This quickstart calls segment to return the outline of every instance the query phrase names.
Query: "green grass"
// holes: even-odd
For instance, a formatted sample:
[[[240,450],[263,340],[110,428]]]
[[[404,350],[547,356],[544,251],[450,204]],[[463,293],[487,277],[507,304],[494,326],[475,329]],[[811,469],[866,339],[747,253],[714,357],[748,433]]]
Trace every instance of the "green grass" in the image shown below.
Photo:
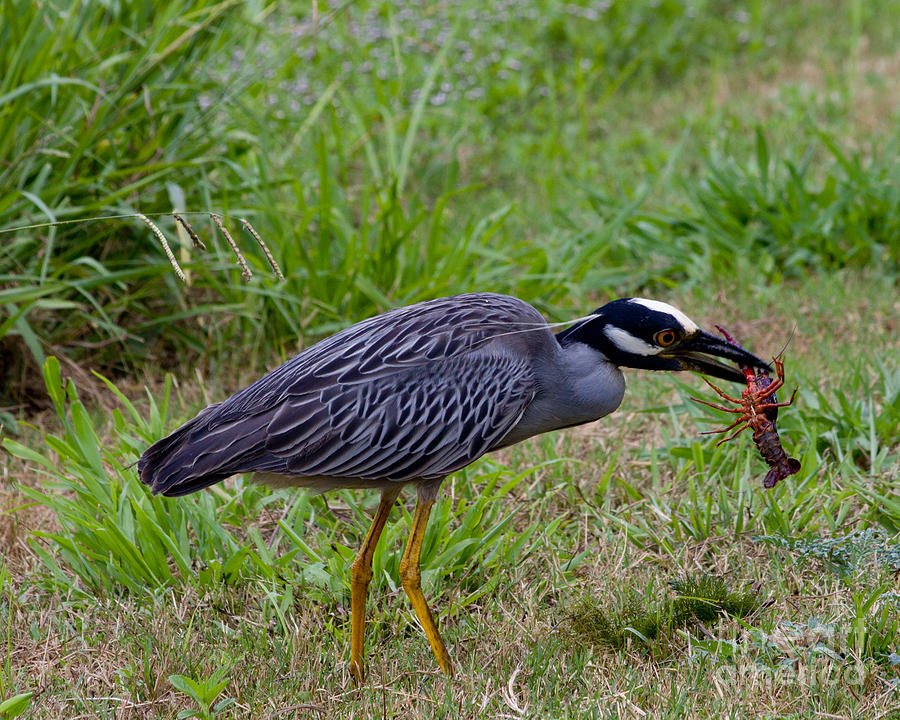
[[[581,307],[584,295],[655,292],[686,284],[704,284],[712,273],[749,273],[764,281],[842,266],[880,262],[897,269],[898,183],[895,137],[886,130],[864,135],[868,150],[860,153],[852,84],[869,56],[893,48],[881,18],[893,8],[891,1],[799,12],[758,3],[726,12],[715,4],[616,3],[603,12],[538,2],[511,7],[395,11],[378,3],[324,14],[313,29],[305,8],[275,8],[233,3],[169,3],[161,16],[149,4],[46,6],[9,0],[0,68],[0,150],[15,161],[0,168],[0,303],[8,316],[0,325],[9,401],[38,398],[33,381],[50,347],[110,375],[131,374],[148,361],[174,367],[240,341],[258,364],[275,347],[287,355],[300,342],[396,304],[483,286],[525,295],[554,315]],[[288,280],[276,284],[260,251],[247,250],[255,280],[239,284],[230,251],[208,220],[189,214],[211,249],[198,254],[165,213],[175,209],[247,217],[273,247]],[[777,96],[777,109],[748,112],[749,95],[719,100],[715,86],[747,77],[761,86],[796,62],[817,62],[831,70],[839,102],[821,114],[808,96]],[[135,213],[155,216],[190,275],[190,292],[180,287],[152,234],[137,219],[81,222],[86,217]],[[858,86],[883,95],[885,78],[868,73]],[[635,111],[655,107],[661,119],[641,125]],[[662,102],[685,106],[680,128]],[[20,231],[27,224],[69,220],[78,222]],[[806,54],[798,55],[795,42],[819,40]]]
[[[897,554],[900,541],[900,348],[897,337],[900,216],[896,0],[791,4],[648,1],[582,6],[544,2],[418,6],[370,2],[331,7],[286,3],[41,3],[7,0],[0,7],[0,324],[0,543],[0,717],[370,717],[900,717]],[[770,492],[761,487],[766,468],[747,436],[721,446],[699,432],[722,425],[722,416],[689,400],[710,393],[696,378],[630,372],[623,408],[597,425],[544,436],[491,456],[446,480],[428,526],[422,580],[458,669],[455,681],[443,679],[399,584],[399,555],[409,529],[411,498],[395,507],[374,558],[366,641],[369,678],[358,690],[348,678],[349,569],[378,498],[345,490],[320,497],[262,488],[240,478],[184,499],[154,498],[138,481],[132,463],[150,442],[317,338],[388,307],[474,288],[519,294],[555,320],[576,316],[615,295],[642,294],[674,302],[707,328],[718,322],[763,357],[785,350],[788,386],[799,385],[798,401],[779,415],[781,439],[803,469]],[[167,236],[189,282],[180,284],[153,234],[138,219],[90,219],[137,212],[151,216]],[[229,248],[204,211],[223,213],[254,274],[244,283]],[[287,279],[279,282],[237,218],[247,218],[271,247]],[[208,248],[196,250],[168,213],[184,210]]]

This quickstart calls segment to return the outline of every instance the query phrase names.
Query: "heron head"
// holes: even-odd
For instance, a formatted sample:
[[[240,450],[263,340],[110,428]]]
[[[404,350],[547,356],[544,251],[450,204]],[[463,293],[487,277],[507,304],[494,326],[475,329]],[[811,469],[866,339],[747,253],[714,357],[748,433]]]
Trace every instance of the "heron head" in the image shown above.
[[[739,383],[745,383],[745,377],[738,366],[769,369],[767,363],[739,346],[717,337],[703,330],[684,313],[667,303],[643,298],[622,298],[610,302],[599,308],[586,319],[556,336],[561,344],[576,341],[585,343],[602,353],[613,363],[622,367],[673,371],[688,370]]]

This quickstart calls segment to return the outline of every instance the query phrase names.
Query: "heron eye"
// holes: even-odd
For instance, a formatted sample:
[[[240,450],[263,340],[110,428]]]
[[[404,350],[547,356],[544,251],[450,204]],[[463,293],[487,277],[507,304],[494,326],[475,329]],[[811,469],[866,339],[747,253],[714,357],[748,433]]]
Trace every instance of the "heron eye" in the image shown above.
[[[664,330],[657,333],[654,338],[656,343],[661,347],[670,347],[676,340],[676,333],[672,330]]]

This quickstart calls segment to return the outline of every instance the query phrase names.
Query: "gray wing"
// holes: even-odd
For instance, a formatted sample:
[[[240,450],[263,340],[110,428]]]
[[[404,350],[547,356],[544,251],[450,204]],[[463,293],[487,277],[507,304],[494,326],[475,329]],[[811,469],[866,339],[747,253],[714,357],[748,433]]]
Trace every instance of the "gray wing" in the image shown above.
[[[313,346],[225,402],[210,407],[173,434],[152,446],[139,461],[140,479],[169,496],[188,493],[240,472],[264,472],[299,477],[403,481],[441,477],[466,465],[495,446],[514,426],[537,392],[528,358],[507,352],[494,341],[515,330],[532,330],[549,334],[545,321],[529,304],[503,295],[475,294],[420,303],[367,320]]]
[[[268,423],[263,470],[298,476],[351,478],[399,481],[442,477],[471,463],[498,443],[516,423],[534,396],[534,383],[528,365],[511,357],[472,354],[426,365],[354,386],[332,386],[314,400],[303,398],[283,405]]]

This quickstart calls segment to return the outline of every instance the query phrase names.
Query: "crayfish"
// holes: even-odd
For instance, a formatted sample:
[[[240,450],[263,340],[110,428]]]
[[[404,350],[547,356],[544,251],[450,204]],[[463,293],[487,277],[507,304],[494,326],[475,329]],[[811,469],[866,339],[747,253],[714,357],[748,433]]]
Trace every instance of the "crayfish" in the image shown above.
[[[752,428],[754,441],[762,457],[770,467],[763,484],[765,488],[773,488],[783,479],[798,472],[801,466],[797,459],[788,457],[783,448],[776,427],[778,408],[792,405],[798,392],[796,388],[787,402],[778,402],[775,394],[784,384],[784,365],[781,353],[773,359],[777,377],[773,380],[765,370],[757,371],[747,366],[740,367],[747,380],[747,388],[742,391],[741,398],[734,398],[704,378],[708,385],[721,397],[739,407],[727,407],[696,398],[690,399],[721,411],[740,415],[736,421],[727,427],[702,433],[707,434],[717,434],[735,430],[732,434],[718,442],[717,446],[734,438],[745,429]],[[728,342],[736,344],[735,340],[723,328],[716,326]]]

